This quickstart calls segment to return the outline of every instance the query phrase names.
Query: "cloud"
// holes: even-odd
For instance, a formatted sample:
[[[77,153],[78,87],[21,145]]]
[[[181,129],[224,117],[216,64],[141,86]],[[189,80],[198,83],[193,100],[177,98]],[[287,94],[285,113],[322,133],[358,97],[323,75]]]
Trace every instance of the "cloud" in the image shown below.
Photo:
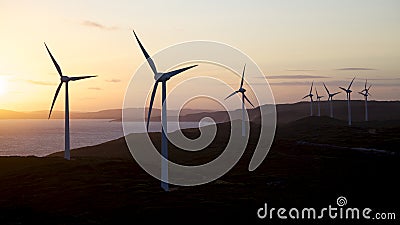
[[[344,68],[339,68],[335,70],[348,71],[363,71],[372,70],[376,70],[378,69],[371,68],[355,67],[348,67]]]
[[[368,78],[368,81],[374,80],[378,81],[382,80],[380,81],[399,81],[400,79],[400,77],[396,77],[398,78]]]
[[[102,88],[96,87],[90,87],[87,89],[92,90],[102,90]]]
[[[287,69],[287,71],[301,72],[314,71],[316,70],[312,69]]]
[[[270,82],[269,84],[272,86],[310,86],[312,82],[300,81],[289,81],[287,82]],[[349,83],[349,81],[337,80],[332,80],[330,81],[324,82],[328,87],[329,88],[338,88],[339,86],[343,86],[347,87]],[[397,87],[399,84],[399,82],[369,82],[370,85],[371,83],[374,87],[378,86],[383,87]],[[354,88],[361,87],[365,86],[364,85],[365,80],[356,80],[354,84],[353,83]],[[314,86],[319,87],[323,87],[321,82],[314,82]],[[266,85],[263,83],[254,83],[256,84],[251,84],[254,85]]]
[[[57,84],[55,83],[42,81],[28,80],[27,82],[38,85],[40,85],[53,86]]]
[[[266,78],[269,79],[311,79],[316,78],[314,79],[321,78],[331,78],[327,76],[310,75],[276,75],[268,76],[267,74]]]
[[[270,82],[269,84],[272,86],[302,86],[306,85],[307,86],[311,85],[311,82],[302,82],[295,81],[291,82]]]
[[[108,26],[92,21],[87,20],[80,23],[84,26],[86,26],[100,29],[107,30],[115,30],[119,28],[115,26]]]
[[[117,83],[122,81],[119,79],[112,79],[110,80],[106,80],[106,82]]]

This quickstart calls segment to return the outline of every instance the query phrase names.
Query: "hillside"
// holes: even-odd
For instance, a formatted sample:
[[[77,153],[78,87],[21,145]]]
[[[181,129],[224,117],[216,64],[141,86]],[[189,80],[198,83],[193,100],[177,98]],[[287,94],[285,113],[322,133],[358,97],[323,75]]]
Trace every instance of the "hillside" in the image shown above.
[[[256,216],[256,211],[266,203],[271,207],[318,207],[335,206],[337,196],[345,196],[352,207],[369,207],[378,212],[398,212],[399,185],[394,178],[399,170],[399,156],[356,151],[350,149],[340,150],[327,146],[297,144],[297,139],[314,138],[316,128],[319,137],[325,139],[336,132],[322,132],[327,128],[344,129],[343,137],[349,134],[344,121],[313,117],[299,120],[278,128],[276,139],[267,157],[261,166],[251,173],[247,169],[254,147],[257,142],[257,124],[252,125],[252,135],[245,153],[237,165],[228,173],[214,182],[197,187],[173,187],[169,193],[161,191],[159,182],[141,169],[130,155],[123,138],[99,145],[72,150],[72,161],[63,160],[61,152],[44,158],[30,157],[0,157],[0,221],[4,224],[23,224],[30,223],[51,224],[94,224],[126,224],[127,221],[141,223],[206,224],[225,223],[245,224],[283,222],[275,220],[259,220]],[[197,164],[216,157],[224,148],[230,127],[228,124],[219,124],[216,138],[207,149],[198,155],[183,152],[170,145],[171,160],[189,164]],[[391,123],[377,123],[373,126],[385,133],[387,129],[398,128],[397,124]],[[187,136],[193,138],[199,134],[197,129],[183,130]],[[151,133],[155,145],[159,146],[159,133]],[[368,142],[364,139],[360,141],[364,147],[368,147]],[[395,132],[392,138],[398,140],[400,132]],[[360,125],[351,129],[365,129]],[[360,135],[365,138],[371,137]]]

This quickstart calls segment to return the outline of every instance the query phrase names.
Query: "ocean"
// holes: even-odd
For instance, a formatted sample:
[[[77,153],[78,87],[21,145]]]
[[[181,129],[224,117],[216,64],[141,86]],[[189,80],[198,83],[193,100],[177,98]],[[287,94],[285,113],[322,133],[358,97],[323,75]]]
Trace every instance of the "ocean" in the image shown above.
[[[0,156],[38,156],[40,157],[64,150],[64,119],[11,119],[9,120],[0,120]],[[72,119],[70,122],[70,131],[71,149],[82,147],[95,145],[119,138],[123,136],[122,122],[111,122],[107,119]],[[136,129],[128,133],[141,133],[145,132],[142,122],[130,122]],[[185,128],[198,127],[200,123],[192,122],[180,122],[181,128]],[[150,131],[160,131],[160,123],[152,122],[150,125]],[[168,127],[169,132],[173,131],[178,129],[178,124],[169,122]]]

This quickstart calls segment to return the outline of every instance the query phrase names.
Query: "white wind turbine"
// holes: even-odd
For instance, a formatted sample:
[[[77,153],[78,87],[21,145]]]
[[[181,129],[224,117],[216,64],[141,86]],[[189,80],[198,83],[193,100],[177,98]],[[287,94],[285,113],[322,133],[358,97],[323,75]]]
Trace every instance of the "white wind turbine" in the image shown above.
[[[68,85],[69,81],[75,81],[93,77],[97,77],[95,76],[83,76],[73,77],[63,76],[62,72],[60,67],[51,53],[49,49],[46,44],[47,43],[44,43],[47,50],[57,70],[60,77],[60,83],[57,88],[55,95],[52,102],[51,108],[49,114],[48,119],[50,119],[51,113],[56,100],[63,83],[65,83],[65,147],[64,158],[68,160],[70,160],[70,142],[69,121],[69,102]]]
[[[167,128],[167,111],[166,106],[167,108],[166,95],[166,82],[172,77],[198,65],[191,66],[169,72],[163,73],[157,71],[155,64],[141,43],[137,36],[135,32],[133,31],[135,37],[148,63],[154,74],[155,81],[151,97],[147,119],[147,129],[148,129],[151,116],[151,113],[156,92],[158,85],[158,83],[162,82],[162,113],[161,117],[162,125],[162,136],[161,153],[163,157],[161,161],[161,176],[162,180],[161,182],[161,186],[165,191],[169,191],[169,186],[168,182],[163,182],[168,180],[168,151]]]
[[[365,102],[365,121],[368,121],[368,104],[367,106],[368,100],[368,96],[370,96],[369,89],[370,89],[372,85],[370,85],[367,89],[367,80],[366,80],[364,89],[361,92],[357,92],[360,94],[364,96]]]
[[[245,94],[246,90],[246,89],[243,88],[244,78],[245,71],[246,65],[245,63],[242,75],[241,83],[239,89],[236,91],[232,93],[225,98],[225,100],[234,95],[238,93],[241,93],[242,101],[242,135],[244,138],[245,134],[245,100],[251,105],[252,105],[254,109],[254,106],[250,101]]]
[[[345,91],[347,96],[348,114],[348,124],[350,127],[352,123],[351,118],[351,108],[350,104],[351,100],[350,96],[352,91],[351,92],[351,88],[350,90],[352,84],[355,79],[355,77],[354,77],[349,85],[347,89],[346,89],[342,87],[338,87],[341,89]]]
[[[320,99],[324,97],[325,96],[322,96],[318,95],[317,88],[315,88],[316,96],[317,99],[318,113],[319,118],[321,114],[320,113]]]
[[[341,92],[330,93],[328,89],[324,83],[323,84],[324,86],[328,95],[328,100],[330,104],[330,117],[333,118],[333,97],[336,95],[340,93]]]
[[[303,99],[308,98],[306,97],[310,97],[310,116],[313,116],[313,93],[312,95],[313,81],[312,83],[309,94],[303,97]]]

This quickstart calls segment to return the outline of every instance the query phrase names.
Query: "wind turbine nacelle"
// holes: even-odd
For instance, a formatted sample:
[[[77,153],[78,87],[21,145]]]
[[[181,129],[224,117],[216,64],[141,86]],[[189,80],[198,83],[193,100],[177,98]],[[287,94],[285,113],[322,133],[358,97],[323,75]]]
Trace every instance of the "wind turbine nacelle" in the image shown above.
[[[154,75],[154,79],[159,82],[161,82],[169,80],[171,78],[168,76],[164,76],[164,73],[158,73]]]
[[[67,76],[61,76],[60,80],[62,81],[60,82],[67,82],[71,79]]]
[[[241,87],[238,91],[242,93],[246,92],[246,89],[242,88]]]

